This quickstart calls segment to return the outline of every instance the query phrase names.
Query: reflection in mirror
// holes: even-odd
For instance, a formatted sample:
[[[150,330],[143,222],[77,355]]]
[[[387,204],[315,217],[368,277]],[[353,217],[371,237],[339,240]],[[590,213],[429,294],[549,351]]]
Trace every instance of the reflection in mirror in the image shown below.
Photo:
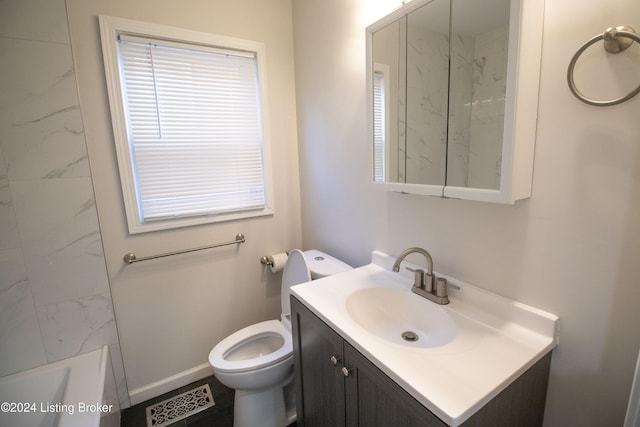
[[[399,182],[399,163],[398,154],[400,150],[399,112],[401,104],[399,96],[399,74],[404,72],[404,64],[400,70],[400,38],[404,33],[405,17],[388,25],[373,34],[373,98],[374,154],[374,180],[378,182],[390,181]]]
[[[508,47],[509,21],[509,0],[456,0],[452,2],[451,59],[447,170],[446,185],[451,186],[493,189],[500,189]]]
[[[374,181],[494,189],[500,189],[509,27],[509,0],[433,0],[372,33],[373,89]]]
[[[449,0],[436,0],[410,13],[407,17],[406,44],[406,118],[406,137],[405,152],[400,151],[399,156],[405,159],[405,176],[400,175],[400,182],[421,184],[444,185],[446,176],[447,142],[447,124],[449,73],[449,14],[450,4]]]

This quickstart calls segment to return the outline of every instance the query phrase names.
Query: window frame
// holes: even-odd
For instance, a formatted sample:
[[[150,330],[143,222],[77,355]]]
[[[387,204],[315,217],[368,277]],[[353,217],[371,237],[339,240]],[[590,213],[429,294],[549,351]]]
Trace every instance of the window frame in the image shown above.
[[[274,211],[274,198],[272,176],[266,69],[266,57],[264,43],[173,27],[108,16],[100,15],[99,20],[111,119],[120,179],[129,233],[133,234],[210,223],[273,215]],[[146,37],[181,43],[198,45],[254,53],[256,58],[262,134],[262,155],[264,182],[265,205],[262,209],[206,214],[198,216],[190,216],[142,222],[136,192],[134,165],[129,141],[124,93],[120,70],[118,36],[123,35]]]

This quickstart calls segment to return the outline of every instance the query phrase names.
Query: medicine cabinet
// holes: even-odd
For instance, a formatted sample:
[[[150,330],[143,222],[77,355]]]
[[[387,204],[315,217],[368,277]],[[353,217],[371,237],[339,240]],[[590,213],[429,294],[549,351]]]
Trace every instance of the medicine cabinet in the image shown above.
[[[540,0],[413,0],[366,28],[368,122],[372,160],[372,179],[375,185],[391,191],[501,203],[513,203],[517,200],[530,197],[536,127],[544,3]]]

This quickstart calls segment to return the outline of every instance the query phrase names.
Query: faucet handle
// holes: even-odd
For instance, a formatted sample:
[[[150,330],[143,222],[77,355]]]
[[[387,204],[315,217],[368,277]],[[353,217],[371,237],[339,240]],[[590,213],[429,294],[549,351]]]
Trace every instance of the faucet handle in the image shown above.
[[[448,296],[447,289],[447,280],[448,279],[440,277],[436,279],[436,296],[441,297],[446,297]]]
[[[409,267],[405,267],[406,269],[407,270],[414,273],[414,286],[420,288],[420,289],[424,289],[424,270],[420,269],[413,269]]]

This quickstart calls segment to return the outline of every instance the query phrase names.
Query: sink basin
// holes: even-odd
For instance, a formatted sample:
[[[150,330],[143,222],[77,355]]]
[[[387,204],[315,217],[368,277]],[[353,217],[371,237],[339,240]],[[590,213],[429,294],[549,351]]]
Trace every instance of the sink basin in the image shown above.
[[[345,300],[347,314],[361,327],[370,333],[393,343],[414,347],[431,348],[445,345],[453,340],[457,333],[456,324],[448,312],[443,308],[407,290],[403,290],[387,288],[365,288],[353,292]]]

